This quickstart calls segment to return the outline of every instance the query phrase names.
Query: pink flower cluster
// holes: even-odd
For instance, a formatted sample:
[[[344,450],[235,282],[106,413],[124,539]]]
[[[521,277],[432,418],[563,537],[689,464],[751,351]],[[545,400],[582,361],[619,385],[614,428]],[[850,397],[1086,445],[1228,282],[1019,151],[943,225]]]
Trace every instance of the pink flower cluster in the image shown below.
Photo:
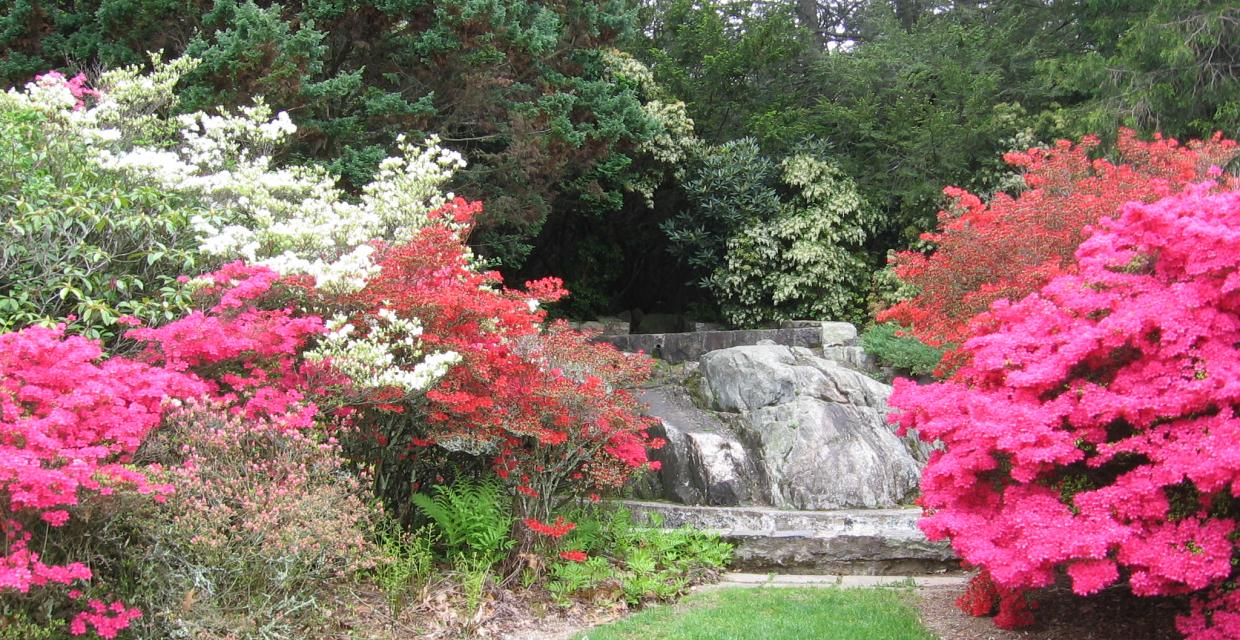
[[[99,96],[99,92],[87,86],[87,79],[84,73],[79,73],[71,78],[67,78],[58,71],[51,70],[35,76],[35,83],[44,86],[62,86],[68,89],[76,101],[75,109],[83,109],[87,98],[94,98]]]
[[[198,311],[158,328],[136,328],[127,332],[125,337],[146,343],[143,360],[160,365],[167,370],[190,373],[203,380],[215,399],[234,405],[234,411],[250,418],[268,418],[290,429],[310,427],[319,408],[307,397],[332,377],[323,368],[303,360],[300,355],[309,340],[325,331],[323,321],[317,316],[299,317],[287,300],[280,300],[279,275],[267,268],[235,262],[203,277],[213,283],[197,291],[197,295],[210,305],[206,312]]]
[[[0,589],[27,593],[31,588],[91,579],[91,570],[80,562],[47,565],[31,543],[33,527],[40,521],[58,529],[70,519],[71,510],[88,494],[107,496],[123,488],[163,499],[172,487],[151,482],[147,474],[127,463],[150,433],[160,425],[170,404],[205,397],[250,420],[268,420],[288,431],[311,425],[318,408],[306,398],[326,376],[299,358],[306,341],[324,330],[318,317],[297,317],[290,307],[260,308],[271,305],[278,277],[268,269],[236,263],[208,276],[215,284],[199,291],[213,306],[158,328],[136,328],[127,335],[147,345],[140,359],[106,358],[97,342],[65,334],[63,325],[53,329],[34,327],[0,336],[0,519],[5,544],[0,563]],[[118,603],[93,602],[71,622],[70,631],[76,636],[90,629],[109,639],[139,614]]]
[[[91,577],[85,565],[47,566],[27,544],[31,538],[30,527],[37,519],[59,528],[70,518],[67,508],[76,505],[85,490],[107,495],[120,486],[131,486],[141,493],[159,494],[167,488],[147,483],[147,477],[124,465],[149,432],[159,424],[166,399],[199,395],[207,390],[202,382],[177,373],[120,358],[103,360],[99,344],[79,337],[65,337],[62,326],[54,329],[32,327],[20,332],[0,335],[0,497],[3,501],[0,528],[7,540],[7,553],[0,562],[0,588],[27,592],[31,587]]]
[[[97,635],[106,639],[115,638],[120,631],[128,628],[131,621],[141,617],[141,612],[136,608],[128,608],[118,602],[107,605],[98,600],[90,600],[87,604],[90,610],[79,612],[69,624],[70,633],[75,636],[84,635],[90,626]]]
[[[1212,194],[1210,182],[1151,204],[1126,204],[1116,219],[1103,219],[1076,251],[1077,272],[1059,276],[1020,302],[999,301],[974,321],[965,347],[969,363],[950,381],[922,386],[900,379],[891,400],[902,430],[915,429],[923,439],[945,444],[932,458],[922,479],[923,529],[932,539],[948,538],[964,561],[984,568],[999,586],[1014,590],[1051,585],[1058,570],[1065,570],[1078,594],[1091,594],[1125,577],[1138,595],[1197,593],[1197,606],[1178,626],[1192,640],[1240,637],[1240,598],[1220,587],[1232,578],[1238,528],[1234,515],[1240,490],[1240,211],[1240,192]]]

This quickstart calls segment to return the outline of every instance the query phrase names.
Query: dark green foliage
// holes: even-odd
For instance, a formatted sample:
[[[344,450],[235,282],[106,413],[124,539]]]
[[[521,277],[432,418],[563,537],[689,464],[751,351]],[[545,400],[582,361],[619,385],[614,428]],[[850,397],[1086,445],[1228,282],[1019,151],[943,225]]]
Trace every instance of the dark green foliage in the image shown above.
[[[699,136],[716,145],[756,132],[755,123],[810,101],[815,89],[813,77],[806,73],[819,52],[795,22],[793,2],[771,3],[756,11],[754,3],[723,0],[658,0],[650,3],[644,16],[645,30],[652,37],[635,47],[652,68],[660,85],[686,102]]]
[[[780,197],[774,187],[778,182],[778,166],[771,158],[762,155],[755,139],[743,138],[709,149],[704,155],[699,166],[690,171],[683,185],[690,207],[663,222],[660,227],[668,237],[670,250],[703,278],[708,277],[724,260],[728,240],[747,226],[775,217],[781,206]]]
[[[900,335],[900,328],[893,323],[871,325],[861,335],[862,345],[867,353],[879,359],[882,363],[916,376],[931,375],[937,367],[943,355],[943,351],[925,344],[910,335]]]
[[[1240,9],[1232,2],[1184,2],[1161,0],[978,3],[877,0],[849,3],[817,2],[817,38],[806,38],[807,17],[798,15],[803,3],[778,3],[757,9],[749,2],[666,0],[653,3],[645,16],[649,38],[640,45],[658,80],[684,99],[702,137],[713,144],[752,135],[768,154],[785,155],[807,137],[831,142],[831,155],[858,181],[867,200],[881,210],[884,230],[869,241],[875,256],[907,244],[934,224],[943,186],[956,185],[984,194],[1009,185],[998,161],[1000,153],[1042,141],[1088,133],[1112,135],[1119,124],[1178,137],[1207,137],[1217,129],[1234,136],[1240,124]]]
[[[1072,12],[1068,30],[1073,40],[1090,44],[1040,62],[1038,69],[1046,84],[1091,98],[1074,105],[1064,114],[1074,133],[1109,132],[1121,125],[1145,131],[1158,131],[1181,138],[1205,138],[1220,130],[1232,138],[1240,128],[1240,7],[1231,1],[1131,0],[1119,3],[1105,0],[1077,0],[1059,13]]]
[[[288,110],[300,125],[291,154],[327,164],[353,186],[365,183],[398,134],[440,134],[445,145],[465,154],[472,165],[457,178],[456,193],[487,203],[475,241],[484,254],[510,266],[520,265],[545,218],[556,208],[574,209],[584,204],[613,210],[618,204],[624,162],[616,158],[652,132],[634,91],[611,80],[603,59],[603,50],[628,28],[632,17],[622,0],[563,0],[547,3],[524,0],[309,0],[280,2],[168,0],[97,0],[70,4],[19,0],[0,20],[0,79],[9,85],[23,83],[40,70],[144,63],[146,50],[164,49],[166,58],[189,52],[203,62],[181,85],[182,107],[188,110],[241,105],[260,94],[278,108]]]

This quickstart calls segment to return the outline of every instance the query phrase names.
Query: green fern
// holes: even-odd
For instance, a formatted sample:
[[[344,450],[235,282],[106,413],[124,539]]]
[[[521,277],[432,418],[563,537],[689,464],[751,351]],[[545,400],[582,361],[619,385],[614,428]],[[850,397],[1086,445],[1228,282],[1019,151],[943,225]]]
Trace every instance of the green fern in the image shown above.
[[[415,494],[412,498],[414,505],[433,522],[446,558],[463,557],[490,566],[501,560],[515,542],[510,536],[513,519],[510,512],[506,495],[497,483],[462,480],[453,485],[441,485],[433,488],[433,495]]]

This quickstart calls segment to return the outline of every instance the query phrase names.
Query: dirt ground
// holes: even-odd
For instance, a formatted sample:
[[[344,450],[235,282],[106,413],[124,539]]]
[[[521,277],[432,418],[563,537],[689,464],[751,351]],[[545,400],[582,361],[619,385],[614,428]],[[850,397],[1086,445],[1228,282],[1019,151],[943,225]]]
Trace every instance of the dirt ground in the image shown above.
[[[959,587],[924,587],[918,590],[918,605],[927,628],[943,640],[1174,640],[1180,637],[1174,628],[1174,617],[1185,610],[1185,600],[1168,598],[1137,598],[1121,588],[1113,588],[1089,598],[1080,598],[1065,588],[1050,589],[1037,599],[1036,622],[1032,628],[1015,631],[1009,631],[996,628],[991,618],[975,618],[967,615],[955,607],[954,602],[963,590]]]

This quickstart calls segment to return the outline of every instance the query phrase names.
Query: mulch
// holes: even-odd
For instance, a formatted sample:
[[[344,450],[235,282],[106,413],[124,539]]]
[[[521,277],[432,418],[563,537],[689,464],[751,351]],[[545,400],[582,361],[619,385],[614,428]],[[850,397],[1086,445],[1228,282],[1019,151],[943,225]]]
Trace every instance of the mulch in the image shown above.
[[[1090,597],[1077,596],[1063,585],[1038,593],[1035,626],[1020,630],[1005,630],[996,628],[992,619],[971,617],[954,606],[963,589],[958,586],[940,587],[923,587],[918,590],[918,603],[923,622],[929,630],[943,640],[1175,640],[1181,637],[1174,629],[1174,617],[1186,611],[1187,601],[1182,598],[1144,598],[1133,596],[1125,587],[1114,587]]]

